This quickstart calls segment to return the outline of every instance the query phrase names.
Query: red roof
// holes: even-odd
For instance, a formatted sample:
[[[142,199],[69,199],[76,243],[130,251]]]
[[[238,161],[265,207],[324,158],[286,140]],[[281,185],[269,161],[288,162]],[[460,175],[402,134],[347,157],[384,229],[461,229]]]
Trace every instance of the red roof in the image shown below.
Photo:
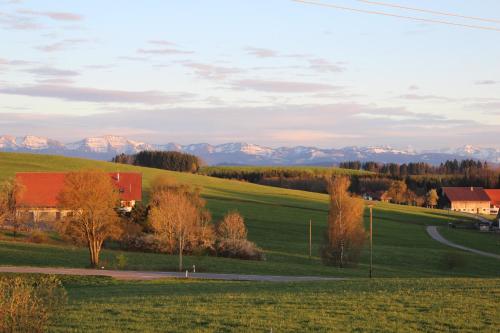
[[[446,197],[451,201],[461,201],[490,202],[490,199],[482,187],[443,187],[443,192]]]
[[[500,189],[486,189],[485,192],[488,196],[490,198],[491,202],[494,206],[500,207]]]
[[[32,207],[57,207],[59,203],[57,199],[65,184],[65,177],[68,173],[54,173],[32,172],[16,173],[16,180],[23,186],[23,190],[21,196],[18,200],[19,206]],[[142,177],[141,173],[123,172],[109,174],[115,185],[119,190],[122,201],[129,201],[133,200],[140,201],[142,198]]]

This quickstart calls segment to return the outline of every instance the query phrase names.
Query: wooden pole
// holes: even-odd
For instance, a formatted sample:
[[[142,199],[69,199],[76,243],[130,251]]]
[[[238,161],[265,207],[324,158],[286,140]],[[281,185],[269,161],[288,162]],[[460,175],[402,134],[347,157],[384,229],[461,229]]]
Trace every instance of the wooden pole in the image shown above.
[[[372,274],[373,258],[373,208],[374,207],[370,206],[370,268],[369,277],[372,278]]]
[[[309,256],[311,259],[312,255],[312,220],[310,220],[309,223]]]

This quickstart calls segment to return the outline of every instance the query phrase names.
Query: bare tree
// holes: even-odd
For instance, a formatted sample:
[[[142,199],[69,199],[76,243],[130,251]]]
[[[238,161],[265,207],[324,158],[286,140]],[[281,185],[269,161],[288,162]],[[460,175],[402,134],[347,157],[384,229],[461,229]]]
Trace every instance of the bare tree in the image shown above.
[[[326,264],[331,264],[343,267],[348,264],[356,261],[361,251],[366,237],[363,222],[363,213],[364,209],[362,200],[351,197],[347,190],[350,184],[348,177],[338,176],[334,176],[327,181],[330,198],[330,207],[328,219],[328,226],[326,238],[326,243],[322,249],[322,258]]]
[[[150,213],[149,217],[151,225],[156,234],[162,239],[171,251],[176,246],[179,254],[179,271],[183,270],[183,254],[189,238],[194,232],[198,218],[198,213],[195,206],[186,194],[178,193],[171,191],[167,191],[157,194],[158,204],[152,207]]]
[[[120,199],[119,194],[108,173],[98,170],[89,170],[70,173],[65,177],[65,185],[59,197],[60,207],[71,211],[70,215],[62,220],[60,227],[61,232],[78,244],[86,244],[89,250],[91,266],[97,267],[99,263],[99,257],[103,242],[108,239],[116,239],[120,237],[122,230],[120,226],[120,221],[116,209],[119,205]]]
[[[151,207],[149,215],[149,222],[155,233],[166,247],[167,252],[172,253],[177,251],[179,255],[179,270],[182,271],[183,267],[183,255],[188,247],[192,250],[196,248],[207,248],[212,246],[214,237],[213,227],[210,223],[211,217],[209,213],[205,208],[205,201],[199,196],[199,190],[194,190],[188,186],[178,184],[169,179],[163,177],[155,180],[152,186],[153,190]]]
[[[22,218],[17,214],[17,210],[19,205],[19,199],[20,199],[25,188],[19,182],[13,179],[3,182],[0,186],[0,225],[10,224],[14,229],[14,235],[15,235],[19,227]]]

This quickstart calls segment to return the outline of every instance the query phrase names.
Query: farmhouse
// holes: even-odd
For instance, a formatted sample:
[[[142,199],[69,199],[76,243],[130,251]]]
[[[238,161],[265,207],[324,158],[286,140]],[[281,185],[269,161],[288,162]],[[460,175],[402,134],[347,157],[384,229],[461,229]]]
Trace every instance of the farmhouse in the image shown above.
[[[50,222],[58,220],[68,215],[70,212],[59,205],[58,198],[65,185],[65,178],[67,173],[26,172],[26,173],[16,173],[16,179],[22,187],[22,193],[17,203],[17,212],[18,216],[23,216],[27,220],[35,222]],[[119,210],[130,212],[137,202],[142,200],[142,175],[139,173],[127,172],[116,172],[109,175],[120,194],[121,200]]]
[[[447,208],[456,211],[483,214],[490,214],[490,209],[491,201],[485,190],[480,187],[443,187],[442,189],[441,204],[442,208]]]
[[[487,194],[490,199],[491,205],[491,212],[492,214],[496,214],[499,212],[500,206],[500,189],[485,189],[486,194]]]

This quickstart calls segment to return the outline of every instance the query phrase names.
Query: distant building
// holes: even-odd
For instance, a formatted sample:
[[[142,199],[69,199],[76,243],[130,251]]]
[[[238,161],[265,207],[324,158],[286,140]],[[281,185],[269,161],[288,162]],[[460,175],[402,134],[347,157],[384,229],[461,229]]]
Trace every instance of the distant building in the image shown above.
[[[18,200],[17,205],[17,214],[25,216],[26,219],[35,222],[50,222],[58,220],[68,215],[70,212],[59,205],[58,198],[65,185],[65,178],[67,173],[22,172],[16,174],[16,180],[20,183],[23,188],[21,196]],[[108,173],[120,194],[121,201],[119,209],[123,211],[131,211],[137,201],[142,201],[142,177],[141,173],[123,172]]]
[[[490,214],[491,201],[485,190],[481,187],[443,187],[440,203],[441,208],[450,209],[454,211],[482,214]]]
[[[500,189],[485,189],[486,194],[487,194],[490,199],[491,205],[491,214],[498,214],[498,213],[500,209]]]

